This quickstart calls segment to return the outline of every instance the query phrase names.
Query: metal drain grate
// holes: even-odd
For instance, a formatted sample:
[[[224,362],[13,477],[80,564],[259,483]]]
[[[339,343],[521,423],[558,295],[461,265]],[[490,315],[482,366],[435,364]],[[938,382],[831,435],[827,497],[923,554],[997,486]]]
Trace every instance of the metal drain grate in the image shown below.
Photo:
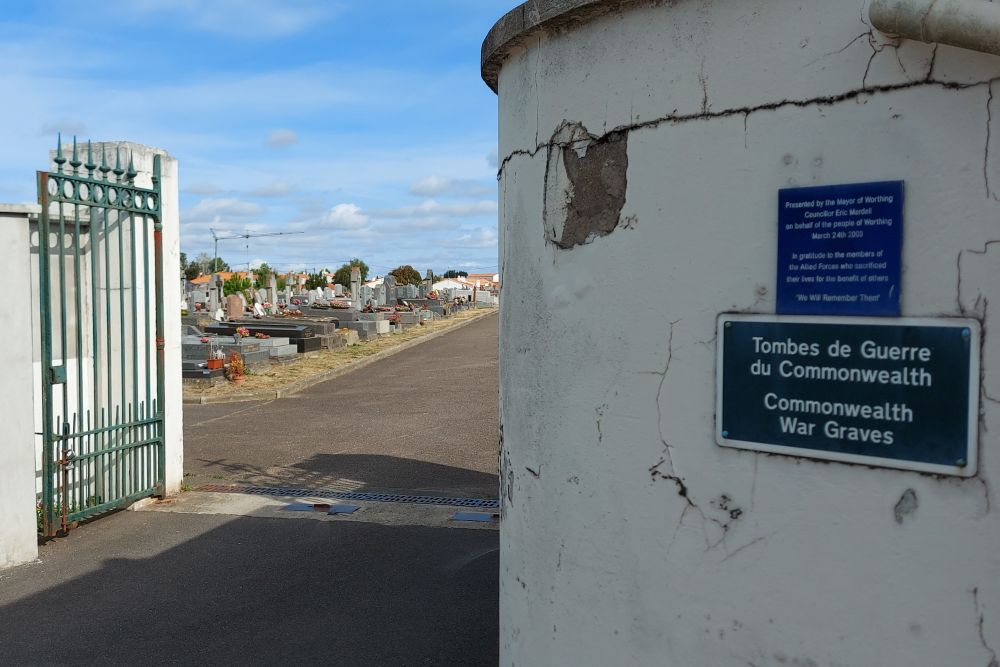
[[[300,489],[277,487],[234,486],[210,484],[198,487],[196,491],[234,493],[281,497],[310,497],[382,502],[447,506],[471,508],[486,508],[495,509],[499,508],[499,500],[493,499],[461,498],[411,495],[387,493],[349,492],[326,490]]]

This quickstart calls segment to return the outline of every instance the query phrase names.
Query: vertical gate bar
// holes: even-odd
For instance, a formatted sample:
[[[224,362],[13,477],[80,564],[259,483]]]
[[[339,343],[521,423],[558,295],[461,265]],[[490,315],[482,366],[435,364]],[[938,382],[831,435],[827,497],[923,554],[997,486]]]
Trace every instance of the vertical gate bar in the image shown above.
[[[104,282],[103,286],[105,313],[105,336],[107,352],[106,357],[107,379],[107,404],[108,416],[110,419],[110,411],[113,404],[113,367],[111,339],[111,304],[110,271],[110,236],[109,225],[110,209],[103,209],[104,263]]]
[[[142,214],[143,230],[143,242],[144,314],[145,385],[146,395],[144,410],[144,420],[152,417],[151,349],[154,343],[151,324],[151,305],[154,305],[150,289],[149,215]],[[155,457],[156,447],[145,446],[145,473],[144,488],[150,488],[155,486]],[[143,440],[149,440],[156,430],[147,424],[143,434]]]
[[[165,496],[165,462],[164,439],[165,430],[164,409],[165,383],[165,350],[163,300],[162,214],[158,212],[154,220],[154,270],[156,326],[156,353],[157,393],[156,410],[158,430],[157,454],[158,458],[158,482],[161,496]],[[161,185],[161,156],[155,154],[153,164],[153,188],[155,192],[157,206],[162,208]]]
[[[62,505],[61,527],[66,530],[65,519],[70,499],[69,490],[66,486],[66,476],[64,461],[65,453],[69,446],[68,432],[69,412],[69,392],[68,357],[66,267],[66,250],[65,246],[66,222],[64,203],[60,201],[58,205],[59,229],[57,239],[58,257],[60,332],[61,357],[63,377],[61,387],[62,411],[61,420],[57,427],[60,436],[59,449],[56,453],[60,462],[60,501]],[[63,186],[60,196],[65,196],[65,184]]]
[[[82,300],[81,261],[80,242],[81,238],[80,215],[80,206],[74,203],[74,291],[76,347],[77,385],[76,389],[77,397],[77,414],[80,420],[74,420],[82,424],[84,387],[83,376],[83,351]],[[80,509],[83,509],[82,471],[78,465],[76,469],[76,474]],[[84,453],[82,438],[76,440],[75,449],[78,453]]]
[[[135,214],[130,212],[128,218],[129,222],[130,236],[129,252],[130,256],[131,321],[132,337],[132,406],[129,414],[138,415],[139,385],[139,350],[138,323],[139,317],[138,306],[136,258],[137,260],[136,245]],[[130,470],[133,486],[135,486],[137,459],[136,452],[134,449],[130,458]],[[129,435],[133,442],[142,438],[139,430],[132,429]],[[132,488],[133,493],[139,488]],[[135,421],[134,417],[129,421]]]
[[[38,189],[38,200],[41,208],[38,220],[39,284],[39,301],[41,370],[42,400],[43,474],[43,533],[47,536],[54,535],[55,516],[54,505],[52,424],[51,347],[51,303],[49,279],[50,263],[48,253],[49,215],[49,173],[39,171],[37,175]]]
[[[90,315],[92,339],[91,348],[93,356],[92,365],[93,402],[92,409],[95,426],[97,421],[97,411],[100,406],[100,359],[102,346],[99,334],[99,308],[100,304],[99,293],[100,258],[97,228],[97,218],[101,216],[99,207],[91,206],[89,210],[89,223],[91,283],[91,310]],[[98,458],[89,460],[95,482],[95,495],[100,495],[103,485],[103,481],[98,471],[102,468]],[[100,438],[96,436],[91,436],[89,448],[89,452],[95,452]],[[92,164],[92,159],[88,164]]]
[[[122,211],[118,211],[117,216],[118,257],[119,281],[118,285],[119,297],[119,315],[120,369],[121,379],[120,383],[121,395],[121,413],[123,417],[126,413],[127,394],[126,379],[126,318],[124,264],[124,232],[123,228],[124,222]]]

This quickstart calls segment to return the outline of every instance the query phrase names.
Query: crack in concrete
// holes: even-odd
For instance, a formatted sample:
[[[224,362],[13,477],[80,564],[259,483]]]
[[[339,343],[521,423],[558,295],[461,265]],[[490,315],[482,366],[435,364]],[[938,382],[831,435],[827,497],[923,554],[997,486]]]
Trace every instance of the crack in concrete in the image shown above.
[[[760,536],[749,542],[728,553],[720,562],[725,562],[736,556],[745,550],[757,544],[764,542],[772,537],[776,533],[770,533],[772,534]]]
[[[728,516],[727,520],[721,521],[709,515],[691,496],[690,490],[683,478],[676,469],[673,460],[673,447],[667,440],[663,432],[661,399],[666,378],[673,360],[673,348],[674,328],[681,320],[670,321],[667,345],[667,357],[663,371],[652,371],[648,373],[661,376],[655,398],[658,434],[664,453],[657,462],[648,468],[652,480],[661,479],[674,483],[678,495],[684,500],[685,504],[667,547],[668,554],[689,511],[697,512],[702,521],[702,526],[705,539],[705,554],[724,542],[730,525],[739,519],[743,513],[743,509],[731,505],[731,498],[725,493],[711,503]],[[721,537],[713,543],[704,528],[710,523],[716,525],[721,531]]]
[[[689,122],[705,121],[791,108],[804,108],[812,106],[829,106],[854,100],[865,95],[885,94],[924,87],[937,87],[947,90],[964,90],[990,84],[1000,78],[996,77],[988,80],[967,83],[951,82],[935,80],[911,81],[901,83],[870,86],[849,90],[838,94],[812,97],[804,99],[788,99],[748,106],[730,108],[723,110],[682,114],[672,113],[653,119],[621,125],[610,130],[605,135],[615,133],[626,133],[638,130],[653,129],[665,124],[681,124]],[[575,141],[553,141],[539,143],[532,149],[516,149],[503,158],[498,169],[498,178],[510,161],[518,157],[534,158],[543,149],[571,147]]]
[[[707,80],[705,76],[705,57],[703,56],[701,61],[701,65],[698,77],[702,90],[702,100],[701,109],[702,113],[708,113],[709,109],[707,85]]]
[[[933,77],[933,72],[936,62],[936,58],[938,49],[938,45],[936,42],[933,47],[930,60],[929,60],[927,72],[924,78],[924,82],[930,82]]]
[[[986,129],[986,137],[983,164],[983,175],[987,198],[993,199],[995,201],[1000,201],[1000,198],[992,192],[989,174],[989,169],[991,138],[992,112],[991,107],[993,99],[993,85],[994,81],[990,80],[988,87],[988,92],[986,104],[986,114],[987,118]]]
[[[595,408],[596,424],[598,435],[598,445],[603,444],[603,439],[602,420],[605,413],[608,408],[608,404],[605,403]]]
[[[963,256],[967,253],[978,255],[986,255],[989,251],[990,247],[995,244],[1000,244],[1000,239],[994,239],[985,242],[982,250],[972,249],[964,249],[960,250],[956,258],[957,285],[956,286],[956,303],[959,313],[964,317],[972,317],[963,303],[961,295],[963,282],[962,273],[962,262]],[[975,317],[980,320],[981,324],[985,324],[985,311],[982,316]],[[980,294],[975,303],[978,304],[982,295]],[[985,328],[983,332],[985,335]]]
[[[978,587],[974,587],[972,592],[977,619],[978,636],[984,649],[990,654],[990,660],[986,667],[1000,667],[1000,660],[996,651],[990,646],[986,640],[984,629],[984,614],[980,606],[978,594]]]

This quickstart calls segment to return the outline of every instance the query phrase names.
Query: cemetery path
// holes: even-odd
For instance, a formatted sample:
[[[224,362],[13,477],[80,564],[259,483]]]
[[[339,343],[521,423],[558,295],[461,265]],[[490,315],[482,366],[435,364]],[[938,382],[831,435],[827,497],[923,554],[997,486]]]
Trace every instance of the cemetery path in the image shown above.
[[[0,573],[0,665],[131,665],[155,663],[184,665],[243,664],[497,665],[498,650],[498,539],[496,531],[270,518],[121,511],[71,532],[70,536],[42,545],[39,561]],[[44,636],[69,629],[72,639],[46,642]]]
[[[494,315],[338,378],[319,384],[291,398],[249,403],[185,405],[185,468],[188,485],[239,483],[312,489],[378,491],[491,498],[497,497],[498,425],[498,321]]]

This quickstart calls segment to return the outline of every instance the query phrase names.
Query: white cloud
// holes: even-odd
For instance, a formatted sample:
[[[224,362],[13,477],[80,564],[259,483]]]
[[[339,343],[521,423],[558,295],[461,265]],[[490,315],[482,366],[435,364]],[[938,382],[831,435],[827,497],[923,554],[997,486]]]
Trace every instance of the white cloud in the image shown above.
[[[498,239],[497,233],[494,229],[488,228],[478,228],[471,232],[463,235],[456,239],[453,245],[461,247],[471,247],[478,248],[493,247],[497,245]]]
[[[362,211],[358,206],[352,203],[340,204],[333,207],[326,216],[326,223],[334,229],[347,230],[357,230],[367,227],[370,221],[369,216]]]
[[[496,201],[484,200],[472,202],[440,203],[431,199],[414,206],[404,206],[388,209],[373,209],[369,211],[371,215],[378,217],[391,218],[424,217],[430,216],[451,217],[466,217],[497,214],[498,206]]]
[[[185,26],[204,31],[246,38],[272,38],[285,37],[305,30],[330,17],[332,12],[326,3],[308,0],[254,0],[250,2],[243,0],[130,0],[117,2],[112,4],[141,17],[159,15],[174,19]]]
[[[267,263],[265,259],[259,258],[255,258],[249,262],[249,267],[251,270],[255,270],[259,268],[264,264]]]
[[[436,196],[448,190],[452,183],[450,180],[434,176],[430,176],[412,185],[409,191],[413,194],[424,196]]]
[[[448,195],[464,197],[481,197],[493,194],[496,190],[495,186],[488,186],[479,181],[462,179],[447,179],[436,176],[431,176],[411,185],[410,192],[413,194],[428,197],[433,197],[441,195]]]
[[[259,204],[232,198],[207,198],[199,201],[192,207],[182,213],[183,220],[187,223],[224,220],[226,218],[248,218],[263,214],[266,209]]]
[[[298,142],[298,136],[294,131],[287,129],[274,129],[269,135],[266,141],[267,146],[271,148],[286,148]]]
[[[82,122],[64,119],[60,119],[45,123],[40,127],[39,132],[41,136],[51,137],[61,133],[64,138],[75,136],[79,137],[87,134],[87,126]]]
[[[257,197],[281,197],[286,196],[295,191],[295,186],[287,181],[277,180],[268,184],[262,185],[252,189],[247,194]]]
[[[498,149],[494,147],[486,157],[486,159],[489,165],[494,168],[498,168],[499,164]]]
[[[186,193],[201,196],[211,196],[217,194],[222,191],[218,187],[207,183],[195,183],[184,188],[183,191]]]

